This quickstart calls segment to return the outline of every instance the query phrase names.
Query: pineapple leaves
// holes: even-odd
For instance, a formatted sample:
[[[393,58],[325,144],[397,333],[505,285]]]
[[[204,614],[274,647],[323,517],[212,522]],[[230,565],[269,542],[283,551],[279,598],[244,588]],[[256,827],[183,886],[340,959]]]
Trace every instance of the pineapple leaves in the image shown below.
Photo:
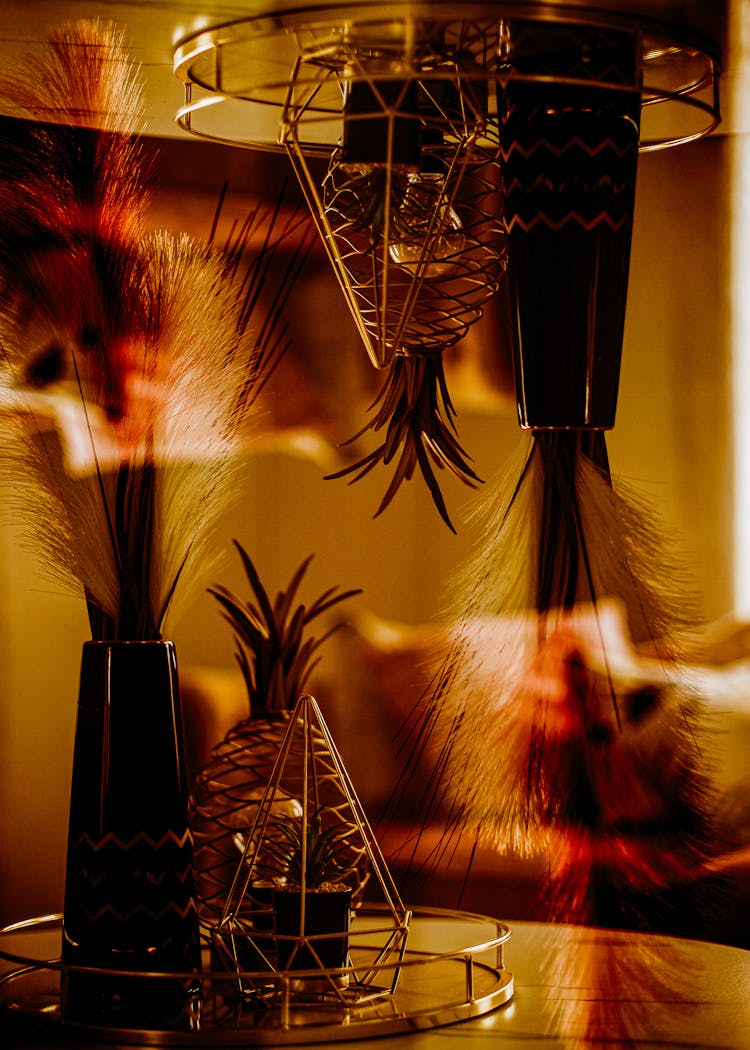
[[[293,601],[313,556],[309,555],[296,570],[286,589],[278,593],[274,605],[274,613],[277,624],[283,626],[288,620]],[[288,631],[291,635],[301,629],[301,625],[304,621],[304,606],[299,606],[291,616]]]
[[[219,605],[223,616],[233,629],[235,641],[235,657],[247,687],[251,716],[288,711],[303,693],[306,684],[319,659],[316,655],[320,647],[341,625],[333,625],[320,636],[306,635],[306,628],[316,619],[341,602],[361,593],[360,588],[341,591],[334,585],[317,597],[309,606],[298,601],[299,591],[313,557],[309,555],[295,570],[288,584],[272,601],[261,580],[255,564],[239,542],[235,542],[250,589],[250,596],[246,601],[221,585],[208,589]]]
[[[243,564],[243,568],[253,593],[256,597],[261,607],[261,611],[258,615],[258,621],[262,626],[263,622],[269,625],[274,625],[274,613],[266,592],[261,582],[255,566],[247,553],[236,540],[235,545],[240,555]]]
[[[470,465],[469,459],[457,439],[454,419],[455,412],[446,383],[441,355],[436,353],[397,356],[372,407],[377,410],[371,421],[345,443],[350,444],[371,430],[377,433],[385,428],[385,437],[381,444],[356,462],[326,477],[331,480],[350,476],[350,484],[362,479],[380,463],[386,466],[395,465],[392,477],[375,515],[379,516],[389,505],[403,482],[410,480],[418,468],[442,519],[451,531],[455,533],[435,470],[446,468],[465,484],[475,488],[481,480]]]
[[[325,612],[334,605],[342,601],[361,593],[361,589],[350,589],[344,592],[336,593],[339,589],[335,586],[330,588],[315,600],[306,613],[305,622],[308,623]]]

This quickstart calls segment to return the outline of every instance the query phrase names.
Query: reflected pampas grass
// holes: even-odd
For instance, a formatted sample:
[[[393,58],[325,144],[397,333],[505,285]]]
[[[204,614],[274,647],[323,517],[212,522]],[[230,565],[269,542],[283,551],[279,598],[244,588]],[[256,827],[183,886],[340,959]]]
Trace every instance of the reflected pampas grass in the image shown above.
[[[618,1048],[652,1044],[656,1032],[669,1033],[669,1042],[686,1021],[685,988],[700,989],[706,980],[706,967],[677,939],[642,934],[637,939],[616,929],[604,936],[591,937],[587,931],[564,926],[545,928],[545,946],[543,968],[547,983],[556,993],[543,999],[541,1010],[550,1037],[567,1050],[601,1045]]]
[[[72,23],[50,35],[47,51],[3,83],[3,90],[27,118],[44,118],[43,106],[52,107],[58,126],[31,123],[0,153],[2,170],[13,175],[0,194],[0,366],[10,421],[6,441],[12,499],[22,510],[31,542],[56,584],[85,595],[94,640],[159,640],[167,613],[215,568],[211,550],[212,530],[231,498],[234,470],[256,392],[285,349],[281,311],[300,261],[297,253],[267,316],[257,317],[259,284],[266,276],[269,256],[296,230],[293,222],[274,230],[279,213],[253,214],[225,253],[186,235],[143,232],[143,214],[148,194],[138,137],[141,122],[139,77],[117,30],[97,20]],[[39,407],[47,391],[74,409],[78,428],[74,470]],[[245,270],[242,254],[251,235],[263,246]]]
[[[24,327],[24,352],[7,361],[13,382],[29,381],[32,386],[62,369],[66,355],[77,352],[79,374],[113,422],[127,409],[129,346],[141,337],[138,272],[143,220],[149,197],[148,172],[139,133],[144,130],[142,87],[138,66],[128,57],[122,31],[107,22],[82,20],[64,25],[50,34],[43,53],[26,56],[0,83],[0,92],[22,122],[4,125],[0,165],[0,265],[2,269],[2,298]]]
[[[664,899],[693,875],[706,857],[711,802],[706,745],[698,704],[680,673],[678,638],[695,626],[694,608],[680,587],[681,573],[666,551],[652,512],[641,500],[622,489],[588,453],[577,434],[535,435],[513,466],[475,510],[484,530],[475,555],[455,582],[451,645],[410,733],[427,740],[437,754],[433,815],[443,815],[447,839],[468,835],[500,852],[548,856],[547,910],[551,920],[649,925],[668,908]]]

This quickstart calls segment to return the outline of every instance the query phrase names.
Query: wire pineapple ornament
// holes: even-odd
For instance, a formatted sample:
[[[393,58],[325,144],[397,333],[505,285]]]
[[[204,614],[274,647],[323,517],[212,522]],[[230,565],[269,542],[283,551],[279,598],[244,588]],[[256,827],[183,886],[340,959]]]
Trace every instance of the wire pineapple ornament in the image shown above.
[[[289,714],[300,697],[319,658],[319,650],[335,627],[318,636],[311,634],[311,625],[341,602],[361,592],[355,589],[342,591],[332,586],[309,603],[299,600],[299,591],[313,556],[306,558],[296,569],[286,587],[271,598],[253,561],[239,543],[235,543],[250,590],[246,599],[219,585],[211,590],[234,634],[236,660],[246,685],[250,713],[213,748],[211,759],[198,775],[191,795],[190,812],[195,844],[199,914],[204,925],[219,917],[254,813],[260,805],[287,729]],[[296,801],[291,797],[274,802],[276,815],[297,816]]]
[[[344,86],[343,144],[334,150],[322,186],[323,215],[319,219],[332,242],[329,252],[375,367],[387,367],[398,353],[441,351],[461,338],[480,315],[482,305],[494,294],[504,263],[504,243],[500,221],[500,178],[486,112],[486,85],[480,83],[472,93],[460,93],[463,77],[459,61],[433,68],[428,64],[434,53],[415,58],[415,65],[425,64],[430,70],[410,80],[373,75],[364,59],[346,64]],[[304,113],[296,113],[287,148],[295,150]]]
[[[299,64],[284,113],[282,139],[302,184],[331,263],[373,365],[387,372],[371,421],[351,441],[370,431],[385,434],[382,442],[366,457],[331,476],[359,479],[379,464],[395,464],[394,475],[377,512],[383,512],[402,483],[419,470],[444,521],[453,529],[435,470],[447,469],[471,487],[479,481],[457,439],[453,408],[445,381],[442,354],[464,336],[497,290],[506,261],[496,134],[488,115],[488,90],[468,43],[459,36],[446,44],[444,32],[419,38],[405,57],[401,42],[372,31],[333,40],[318,50]],[[343,131],[320,186],[308,160],[304,136],[326,110],[318,91],[330,91],[331,69],[340,90]]]

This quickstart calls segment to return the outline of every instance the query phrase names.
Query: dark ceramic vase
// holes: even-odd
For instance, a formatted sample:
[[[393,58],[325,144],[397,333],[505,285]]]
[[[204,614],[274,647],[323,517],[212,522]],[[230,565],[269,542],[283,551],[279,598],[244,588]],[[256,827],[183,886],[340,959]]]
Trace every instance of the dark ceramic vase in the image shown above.
[[[194,889],[193,848],[188,822],[188,791],[183,754],[182,725],[175,652],[172,642],[87,642],[83,647],[71,793],[62,948],[63,973],[62,1002],[65,1020],[135,1027],[188,1026],[200,965],[200,947]],[[159,974],[155,977],[135,977],[134,973]]]

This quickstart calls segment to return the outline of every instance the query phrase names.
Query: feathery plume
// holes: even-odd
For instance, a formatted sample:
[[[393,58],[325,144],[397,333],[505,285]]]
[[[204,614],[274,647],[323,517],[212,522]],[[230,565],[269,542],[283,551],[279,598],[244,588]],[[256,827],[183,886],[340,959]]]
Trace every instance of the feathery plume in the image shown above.
[[[18,163],[17,195],[5,189],[0,197],[0,363],[12,424],[7,439],[9,461],[32,540],[58,582],[86,595],[93,638],[111,640],[158,639],[177,590],[198,585],[213,566],[209,553],[212,528],[231,495],[230,482],[242,433],[240,425],[253,403],[255,390],[277,363],[285,347],[281,310],[299,266],[298,252],[257,333],[251,331],[258,294],[274,251],[294,229],[293,223],[272,234],[279,211],[250,219],[247,229],[268,231],[259,254],[244,270],[242,234],[225,253],[185,235],[142,233],[141,217],[146,198],[139,143],[131,134],[140,124],[139,81],[116,29],[97,21],[74,23],[51,35],[47,54],[35,60],[4,87],[28,115],[40,116],[39,107],[49,99],[62,126],[30,125],[0,162],[9,171]],[[36,410],[47,388],[64,391],[63,405],[72,406],[81,429],[77,473],[62,458],[58,440]]]
[[[12,381],[38,385],[52,374],[62,378],[71,353],[76,352],[80,382],[114,423],[127,411],[130,344],[142,338],[142,315],[138,308],[139,241],[148,194],[147,168],[137,132],[142,130],[142,90],[138,69],[126,53],[122,31],[96,20],[70,23],[51,34],[43,54],[31,55],[0,83],[0,93],[14,104],[21,121],[6,122],[0,159],[0,288],[6,314],[11,310],[23,332],[24,351],[8,360]]]

